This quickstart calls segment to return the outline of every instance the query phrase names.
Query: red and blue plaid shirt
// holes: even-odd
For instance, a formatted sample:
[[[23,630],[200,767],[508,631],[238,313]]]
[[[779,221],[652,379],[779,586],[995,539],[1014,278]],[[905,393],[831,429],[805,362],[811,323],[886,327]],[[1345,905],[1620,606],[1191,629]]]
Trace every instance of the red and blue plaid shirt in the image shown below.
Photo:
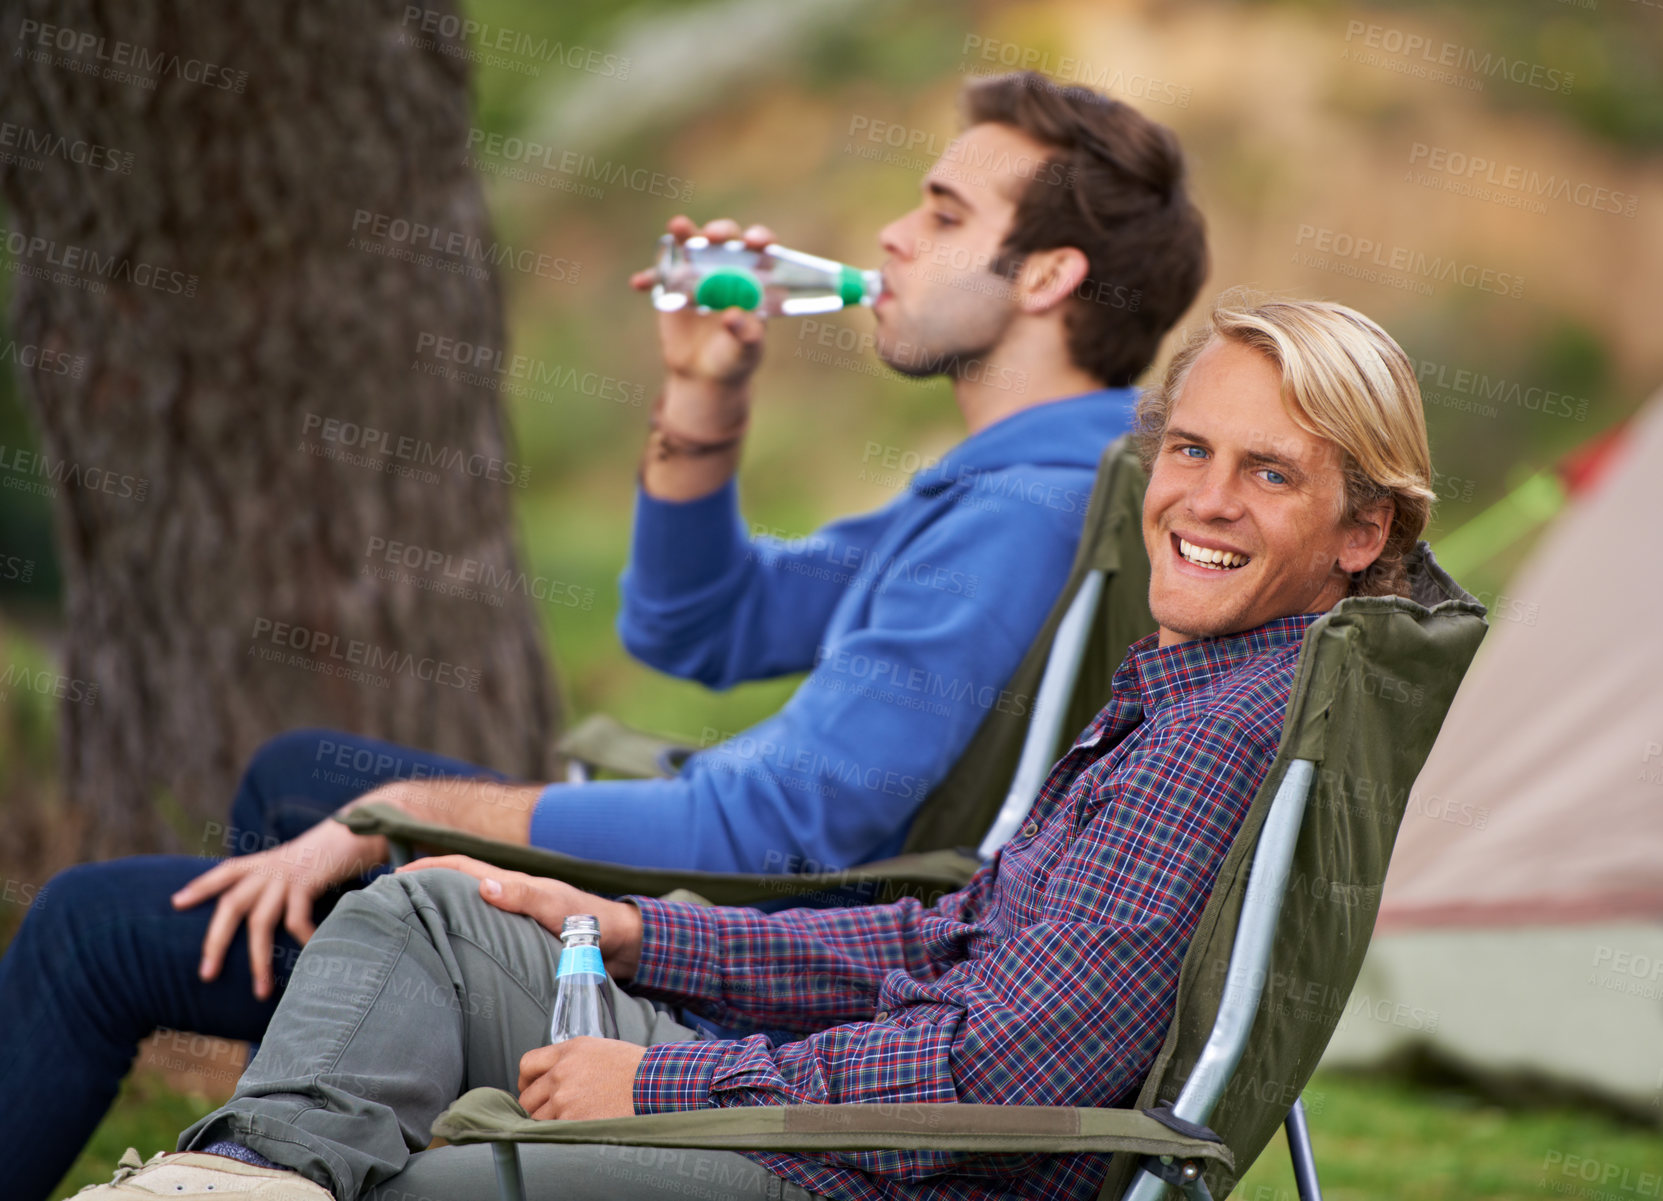
[[[915,900],[849,909],[797,909],[773,914],[636,899],[645,921],[642,955],[632,990],[674,1001],[724,1024],[801,1033],[799,1041],[776,1043],[766,1036],[663,1044],[647,1049],[633,1084],[637,1113],[712,1107],[809,1103],[969,1102],[1106,1108],[1130,1101],[1153,1062],[1170,1020],[1182,958],[1229,846],[1275,755],[1302,637],[1316,614],[1281,618],[1246,633],[1157,647],[1153,635],[1135,645],[1112,679],[1112,699],[1052,771],[1020,832],[962,889],[927,908]],[[748,1153],[775,1174],[837,1199],[1093,1198],[1107,1166],[1099,1156],[888,1151],[817,1154]]]

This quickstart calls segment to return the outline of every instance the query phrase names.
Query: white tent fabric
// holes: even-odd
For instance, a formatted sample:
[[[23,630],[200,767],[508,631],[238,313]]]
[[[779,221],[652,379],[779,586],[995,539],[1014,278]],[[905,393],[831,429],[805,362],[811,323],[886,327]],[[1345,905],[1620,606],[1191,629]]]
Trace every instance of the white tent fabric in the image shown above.
[[[1638,417],[1603,479],[1562,513],[1504,596],[1488,598],[1492,627],[1413,791],[1385,886],[1376,934],[1355,994],[1325,1059],[1330,1064],[1368,1063],[1411,1042],[1429,1046],[1442,1060],[1484,1071],[1562,1081],[1663,1118],[1663,627],[1663,397]]]

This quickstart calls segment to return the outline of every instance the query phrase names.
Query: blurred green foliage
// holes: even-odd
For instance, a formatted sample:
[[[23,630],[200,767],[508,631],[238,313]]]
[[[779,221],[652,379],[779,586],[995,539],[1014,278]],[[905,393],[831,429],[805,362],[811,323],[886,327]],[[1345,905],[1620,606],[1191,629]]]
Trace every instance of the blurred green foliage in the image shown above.
[[[1371,0],[1366,5],[1340,0],[1246,0],[1262,7],[1285,7],[1405,28],[1415,32],[1430,32],[1474,49],[1540,64],[1574,76],[1569,88],[1559,92],[1530,89],[1490,89],[1489,101],[1501,108],[1532,109],[1550,119],[1566,118],[1594,137],[1637,152],[1663,147],[1663,36],[1656,6],[1634,0],[1467,0],[1456,6],[1439,0]]]

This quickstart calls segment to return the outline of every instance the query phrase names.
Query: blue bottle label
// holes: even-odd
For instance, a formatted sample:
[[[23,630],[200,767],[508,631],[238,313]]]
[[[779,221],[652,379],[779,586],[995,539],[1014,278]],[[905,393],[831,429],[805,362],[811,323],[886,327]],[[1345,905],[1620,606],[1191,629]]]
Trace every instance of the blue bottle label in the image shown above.
[[[576,974],[606,975],[600,950],[597,946],[587,945],[580,945],[562,950],[557,969],[557,979]]]

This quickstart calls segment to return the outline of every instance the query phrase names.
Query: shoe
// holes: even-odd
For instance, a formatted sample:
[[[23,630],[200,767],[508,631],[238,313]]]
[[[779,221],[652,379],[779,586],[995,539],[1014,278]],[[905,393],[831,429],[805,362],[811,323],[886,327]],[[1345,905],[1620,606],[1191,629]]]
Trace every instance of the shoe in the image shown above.
[[[196,1152],[162,1152],[144,1164],[135,1149],[129,1148],[120,1160],[112,1182],[83,1188],[73,1196],[91,1201],[133,1201],[164,1196],[182,1201],[216,1201],[223,1198],[234,1198],[238,1201],[336,1201],[329,1191],[291,1170],[260,1168],[225,1156]]]

